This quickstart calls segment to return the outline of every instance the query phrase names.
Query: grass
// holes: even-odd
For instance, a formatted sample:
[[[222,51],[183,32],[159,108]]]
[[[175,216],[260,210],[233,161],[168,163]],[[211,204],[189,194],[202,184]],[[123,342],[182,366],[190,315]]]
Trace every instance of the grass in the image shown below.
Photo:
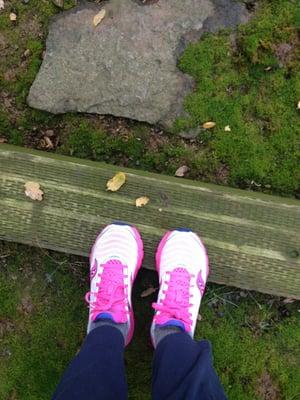
[[[5,60],[0,66],[0,137],[13,144],[29,146],[81,157],[107,161],[111,163],[173,175],[177,168],[184,164],[191,168],[187,177],[249,189],[290,196],[300,196],[300,131],[299,112],[296,107],[300,96],[299,30],[300,26],[300,11],[296,1],[284,0],[260,0],[252,21],[233,32],[223,31],[218,34],[206,34],[199,43],[189,46],[179,62],[179,68],[194,77],[197,85],[195,91],[186,98],[185,107],[190,117],[176,121],[173,133],[162,132],[147,125],[125,120],[73,114],[57,116],[31,109],[26,104],[26,98],[31,84],[41,64],[49,18],[60,11],[49,1],[31,0],[27,6],[16,0],[10,0],[5,11],[0,13],[0,40]],[[217,123],[216,128],[209,130],[200,129],[198,137],[191,141],[182,139],[177,135],[179,131],[200,126],[209,119]],[[53,130],[53,149],[47,147],[44,137],[47,130]],[[12,9],[18,13],[18,23],[13,25],[7,16]],[[74,2],[68,1],[65,8],[71,7]],[[232,131],[223,131],[227,124]]]
[[[4,400],[43,400],[49,399],[68,363],[77,352],[85,335],[87,312],[87,308],[84,302],[84,295],[88,288],[88,265],[85,259],[2,242],[0,249],[0,397]],[[230,399],[237,400],[260,400],[269,399],[296,400],[300,395],[299,347],[300,333],[299,302],[285,305],[282,300],[258,294],[210,284],[201,308],[202,321],[197,324],[196,337],[210,339],[213,345],[215,365]],[[137,323],[134,340],[126,352],[126,363],[130,398],[136,400],[150,399],[151,381],[151,364],[153,353],[149,338],[149,329],[152,317],[151,302],[155,300],[155,294],[147,298],[140,298],[141,292],[152,285],[157,285],[155,272],[142,270],[133,294]]]

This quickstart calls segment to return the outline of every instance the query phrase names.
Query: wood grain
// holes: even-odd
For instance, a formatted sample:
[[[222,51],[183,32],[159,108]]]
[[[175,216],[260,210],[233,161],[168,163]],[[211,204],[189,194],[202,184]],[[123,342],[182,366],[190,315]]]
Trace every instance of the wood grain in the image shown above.
[[[300,298],[300,210],[299,201],[261,194],[139,171],[121,168],[101,163],[78,159],[6,145],[0,145],[0,204],[1,208],[0,231],[0,239],[8,240],[86,256],[97,234],[105,225],[115,220],[121,220],[137,226],[140,230],[144,240],[146,252],[144,267],[154,268],[154,252],[161,236],[166,230],[178,227],[189,227],[198,233],[204,241],[208,249],[211,267],[210,281],[278,295]],[[43,202],[34,202],[24,195],[24,184],[28,181],[37,181],[45,193]],[[127,183],[116,193],[106,192],[106,182],[119,170],[127,174]],[[150,197],[150,203],[142,208],[135,207],[135,199],[142,196]]]

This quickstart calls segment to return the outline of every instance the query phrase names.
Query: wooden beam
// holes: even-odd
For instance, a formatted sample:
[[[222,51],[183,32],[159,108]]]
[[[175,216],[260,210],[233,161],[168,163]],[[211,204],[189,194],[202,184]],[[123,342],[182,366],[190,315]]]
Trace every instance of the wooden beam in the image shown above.
[[[283,198],[207,184],[140,171],[125,169],[101,163],[78,159],[6,145],[0,145],[0,204],[1,208],[0,239],[8,240],[70,253],[86,255],[99,230],[112,221],[122,220],[135,225],[140,229],[145,243],[146,256],[144,266],[148,268],[154,268],[154,251],[161,236],[166,230],[178,227],[189,227],[198,233],[203,239],[208,249],[211,267],[210,281],[278,295],[300,298],[300,211],[299,202],[293,199]],[[35,202],[24,196],[24,184],[28,181],[36,181],[40,184],[45,194],[43,202]],[[106,192],[106,181],[121,169],[127,174],[127,183],[116,193]],[[139,209],[135,207],[135,198],[146,195],[150,198],[150,202],[146,207]]]

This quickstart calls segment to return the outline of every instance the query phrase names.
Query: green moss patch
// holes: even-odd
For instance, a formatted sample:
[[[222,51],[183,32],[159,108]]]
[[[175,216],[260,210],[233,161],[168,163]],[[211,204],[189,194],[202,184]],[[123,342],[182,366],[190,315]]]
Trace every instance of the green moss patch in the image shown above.
[[[83,297],[88,289],[88,264],[87,259],[1,242],[0,250],[0,398],[4,400],[45,400],[50,398],[64,370],[79,349],[85,336],[88,311]],[[212,342],[215,366],[229,398],[235,400],[296,399],[300,391],[299,367],[300,357],[299,347],[300,335],[299,302],[285,304],[282,300],[254,293],[209,284],[200,312],[203,319],[197,324],[196,339],[206,338]],[[151,286],[157,287],[157,278],[155,272],[142,270],[134,289],[134,306],[136,317],[136,328],[133,342],[126,351],[126,365],[130,398],[137,400],[150,399],[151,383],[151,367],[153,352],[150,342],[149,331],[153,313],[150,305],[156,299],[156,293],[146,298],[141,298],[140,293]],[[270,392],[275,393],[277,397],[264,397]]]
[[[201,125],[207,121],[213,121],[217,124],[210,136],[211,147],[218,160],[224,162],[229,168],[229,183],[242,187],[271,188],[278,193],[293,193],[299,188],[300,176],[300,116],[296,106],[300,95],[299,41],[296,3],[281,0],[277,1],[262,1],[258,10],[249,24],[240,27],[234,34],[223,32],[217,35],[207,35],[198,43],[189,47],[180,60],[179,67],[185,72],[193,76],[197,83],[197,88],[185,101],[185,109],[190,114],[190,118],[178,120],[176,128],[180,130]],[[225,131],[226,126],[230,126],[230,131]]]

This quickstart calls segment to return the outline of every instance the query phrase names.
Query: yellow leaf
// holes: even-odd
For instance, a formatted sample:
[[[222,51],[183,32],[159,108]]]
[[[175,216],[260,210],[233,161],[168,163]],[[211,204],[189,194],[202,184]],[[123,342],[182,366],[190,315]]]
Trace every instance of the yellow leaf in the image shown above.
[[[17,20],[17,15],[13,12],[12,11],[9,15],[10,21],[14,22],[15,21]]]
[[[148,197],[144,196],[143,197],[137,198],[135,202],[136,203],[136,207],[141,207],[146,205],[151,200]]]
[[[224,131],[227,132],[231,132],[231,129],[229,125],[227,125],[226,127],[225,125]]]
[[[98,26],[105,16],[106,12],[105,9],[101,9],[101,11],[97,14],[95,15],[93,20],[93,24],[95,27]]]
[[[26,182],[24,186],[25,186],[25,195],[33,200],[42,201],[43,199],[44,192],[40,189],[40,184],[36,182]]]
[[[211,121],[205,123],[201,126],[205,129],[211,129],[215,127],[216,125],[216,123]]]
[[[297,109],[299,109],[300,111],[300,100],[299,100],[297,105]]]
[[[107,181],[107,190],[110,191],[114,191],[112,192],[118,191],[125,182],[126,180],[126,175],[122,172],[118,172],[114,177]]]

